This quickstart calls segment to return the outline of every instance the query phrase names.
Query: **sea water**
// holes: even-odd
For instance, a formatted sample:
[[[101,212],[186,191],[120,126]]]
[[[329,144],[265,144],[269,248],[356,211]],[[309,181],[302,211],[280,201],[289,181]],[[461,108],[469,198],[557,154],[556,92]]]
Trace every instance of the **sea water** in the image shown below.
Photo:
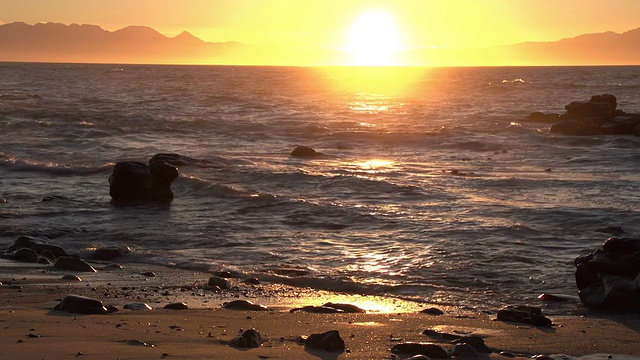
[[[133,251],[118,262],[144,263],[152,267],[174,267],[203,271],[226,270],[272,282],[352,293],[380,295],[489,311],[506,304],[538,304],[539,293],[576,295],[573,260],[601,245],[611,235],[601,231],[609,226],[622,227],[630,237],[639,234],[640,138],[632,136],[565,136],[549,133],[549,125],[524,121],[531,111],[562,112],[566,103],[606,92],[617,96],[619,109],[640,113],[640,67],[362,68],[332,68],[46,64],[0,63],[0,248],[5,248],[21,234],[37,235],[77,253],[104,246],[129,246]],[[179,167],[180,176],[171,186],[176,197],[170,205],[116,206],[110,202],[108,176],[117,161],[147,161],[155,153],[176,153],[196,159],[193,164]],[[325,155],[313,158],[296,158],[288,155],[296,145],[310,146]],[[556,311],[570,311],[580,305],[568,303]]]

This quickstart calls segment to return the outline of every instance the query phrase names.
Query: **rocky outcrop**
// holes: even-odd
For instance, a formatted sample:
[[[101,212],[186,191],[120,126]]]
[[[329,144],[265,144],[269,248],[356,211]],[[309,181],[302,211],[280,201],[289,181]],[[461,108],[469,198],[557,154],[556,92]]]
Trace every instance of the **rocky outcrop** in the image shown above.
[[[163,203],[168,203],[172,201],[174,195],[170,188],[171,184],[179,175],[178,169],[163,160],[167,156],[153,156],[148,164],[133,161],[121,162],[117,162],[109,179],[110,189],[110,195],[114,201],[121,203],[138,203],[142,202]]]
[[[579,256],[575,261],[576,269],[575,276],[580,298],[587,306],[609,310],[640,312],[640,238],[609,238],[602,247],[585,256]]]
[[[617,100],[615,96],[610,94],[593,95],[588,101],[575,101],[570,103],[565,106],[566,111],[562,114],[551,114],[539,112],[534,112],[529,115],[528,120],[535,122],[552,123],[550,130],[551,133],[557,133],[565,135],[587,136],[594,135],[640,135],[640,114],[631,114],[617,108]]]

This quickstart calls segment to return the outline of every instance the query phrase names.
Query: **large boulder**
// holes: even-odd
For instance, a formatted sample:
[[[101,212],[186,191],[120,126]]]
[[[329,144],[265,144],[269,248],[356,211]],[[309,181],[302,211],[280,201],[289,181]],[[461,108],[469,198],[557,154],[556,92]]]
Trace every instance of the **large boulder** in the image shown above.
[[[587,255],[578,257],[575,262],[576,266],[575,276],[580,298],[587,306],[608,310],[640,312],[640,238],[610,238],[603,244],[602,249],[598,249]]]
[[[112,173],[109,179],[110,189],[110,195],[114,201],[126,203],[135,202],[147,202],[168,203],[173,200],[173,193],[170,188],[171,184],[179,175],[178,169],[165,161],[157,158],[152,158],[149,164],[134,161],[120,162],[116,164]]]

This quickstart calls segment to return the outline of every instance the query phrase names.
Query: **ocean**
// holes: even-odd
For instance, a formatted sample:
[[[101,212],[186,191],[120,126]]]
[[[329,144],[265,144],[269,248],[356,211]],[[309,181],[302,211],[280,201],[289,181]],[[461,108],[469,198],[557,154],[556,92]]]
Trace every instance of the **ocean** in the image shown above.
[[[608,227],[622,227],[630,237],[640,234],[640,138],[632,136],[566,136],[549,133],[549,125],[524,121],[533,111],[562,112],[569,101],[589,99],[591,95],[609,93],[617,96],[619,109],[640,113],[640,67],[355,68],[111,65],[0,63],[0,250],[24,234],[43,237],[76,253],[107,246],[127,246],[133,250],[118,263],[142,263],[154,268],[172,267],[201,271],[225,270],[271,282],[349,293],[388,296],[487,312],[508,304],[542,305],[554,312],[570,313],[581,308],[577,301],[549,306],[536,299],[542,293],[577,295],[574,276],[574,259],[599,247],[611,235],[601,231]],[[175,198],[170,205],[116,206],[110,202],[108,177],[118,161],[147,161],[155,153],[176,153],[196,159],[191,165],[179,167],[180,175],[172,185]],[[325,155],[313,158],[296,158],[289,155],[296,145],[308,145]]]

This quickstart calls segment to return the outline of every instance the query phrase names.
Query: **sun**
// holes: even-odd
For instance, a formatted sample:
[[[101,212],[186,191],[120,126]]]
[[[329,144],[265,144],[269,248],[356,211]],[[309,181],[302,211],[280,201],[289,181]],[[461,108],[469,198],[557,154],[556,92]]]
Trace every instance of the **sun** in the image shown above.
[[[356,21],[350,30],[348,50],[354,57],[355,65],[362,66],[386,66],[395,65],[394,61],[394,57],[401,48],[400,34],[394,20],[389,14],[379,11],[373,11],[361,15]]]

